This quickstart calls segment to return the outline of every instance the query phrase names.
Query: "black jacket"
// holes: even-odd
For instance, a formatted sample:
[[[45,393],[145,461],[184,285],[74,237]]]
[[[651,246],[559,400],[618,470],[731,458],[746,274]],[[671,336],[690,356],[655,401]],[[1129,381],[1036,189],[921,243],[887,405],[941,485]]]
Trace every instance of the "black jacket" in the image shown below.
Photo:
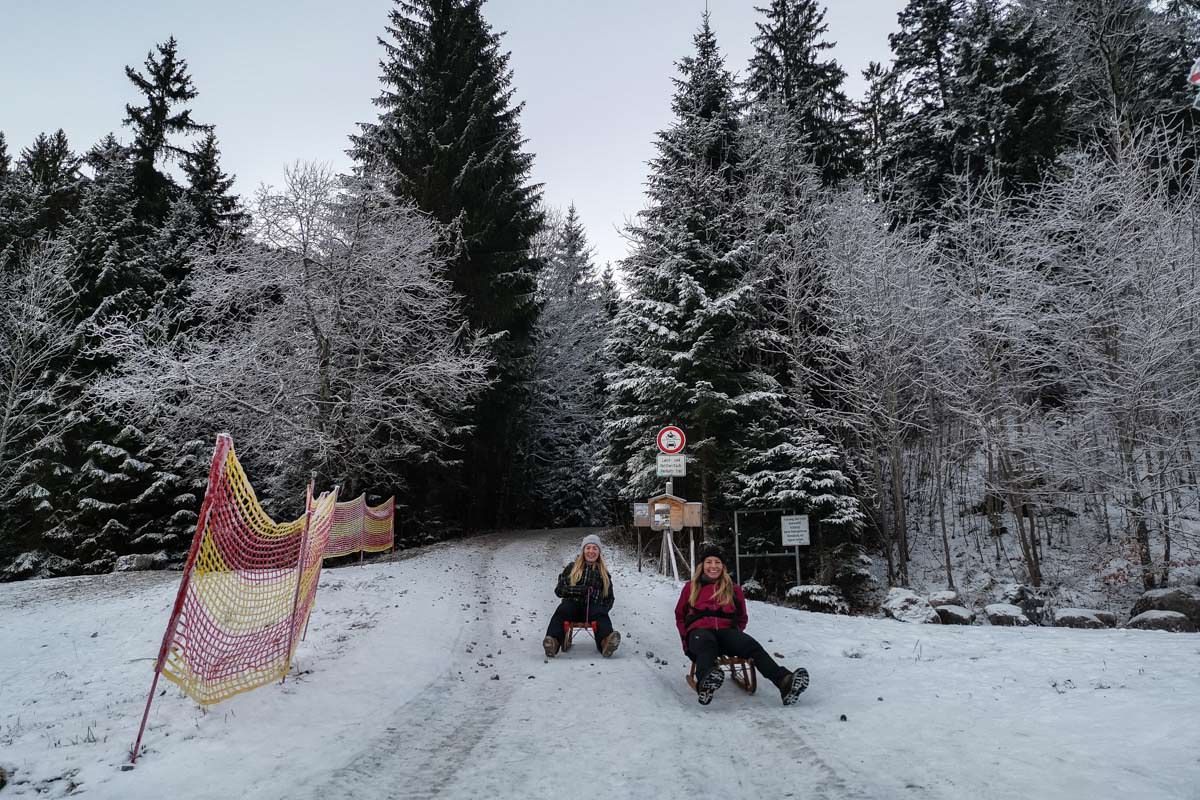
[[[602,577],[598,565],[584,564],[582,575],[578,583],[572,587],[570,583],[570,575],[573,568],[573,563],[566,566],[560,575],[555,590],[556,596],[586,604],[596,613],[607,613],[614,606],[613,586],[610,574],[609,589],[607,596],[601,596],[604,590]]]

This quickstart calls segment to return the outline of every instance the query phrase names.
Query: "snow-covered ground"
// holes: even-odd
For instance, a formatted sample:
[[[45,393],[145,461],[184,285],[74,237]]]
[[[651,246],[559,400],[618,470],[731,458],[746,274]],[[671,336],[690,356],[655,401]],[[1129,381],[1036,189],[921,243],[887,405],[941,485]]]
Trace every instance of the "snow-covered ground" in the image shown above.
[[[0,765],[9,775],[0,797],[84,795],[95,798],[525,798],[600,797],[913,798],[1200,799],[1200,636],[1145,631],[929,626],[803,612],[750,602],[750,631],[789,667],[807,666],[813,683],[795,707],[783,707],[769,683],[749,697],[728,681],[709,707],[700,707],[684,681],[686,665],[672,619],[678,587],[608,548],[617,593],[613,619],[625,637],[614,659],[601,659],[586,636],[570,652],[548,661],[540,651],[557,571],[576,551],[582,530],[496,534],[414,551],[397,561],[325,571],[308,633],[291,677],[203,711],[162,681],[136,770],[123,771],[180,573],[129,573],[0,585]]]

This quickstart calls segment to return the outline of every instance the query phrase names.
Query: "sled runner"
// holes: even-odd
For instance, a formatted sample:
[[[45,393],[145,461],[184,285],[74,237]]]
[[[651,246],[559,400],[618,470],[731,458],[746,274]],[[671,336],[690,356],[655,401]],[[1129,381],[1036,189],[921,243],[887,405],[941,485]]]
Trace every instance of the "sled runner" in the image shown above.
[[[562,647],[562,652],[566,652],[572,647],[574,631],[577,629],[590,631],[593,638],[595,638],[598,625],[596,621],[588,622],[579,622],[563,621],[564,635]]]
[[[719,656],[717,662],[717,669],[726,668],[735,683],[749,694],[753,694],[757,687],[757,675],[752,659],[746,659],[734,656]],[[686,680],[692,689],[696,690],[696,666],[693,660]]]

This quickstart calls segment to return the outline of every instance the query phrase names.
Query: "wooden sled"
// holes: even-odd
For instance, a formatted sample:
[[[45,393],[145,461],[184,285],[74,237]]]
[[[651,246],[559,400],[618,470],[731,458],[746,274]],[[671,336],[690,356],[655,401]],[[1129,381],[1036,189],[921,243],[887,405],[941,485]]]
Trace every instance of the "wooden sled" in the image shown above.
[[[746,659],[734,656],[719,656],[717,662],[717,669],[726,669],[735,683],[749,694],[755,693],[757,686],[757,673],[752,659]],[[695,691],[697,686],[696,677],[696,665],[693,660],[686,680],[691,688]]]
[[[570,649],[573,643],[573,637],[575,630],[586,630],[591,632],[593,639],[596,637],[598,623],[594,621],[592,622],[574,622],[566,621],[563,623],[564,633],[563,643],[561,650],[565,653]]]

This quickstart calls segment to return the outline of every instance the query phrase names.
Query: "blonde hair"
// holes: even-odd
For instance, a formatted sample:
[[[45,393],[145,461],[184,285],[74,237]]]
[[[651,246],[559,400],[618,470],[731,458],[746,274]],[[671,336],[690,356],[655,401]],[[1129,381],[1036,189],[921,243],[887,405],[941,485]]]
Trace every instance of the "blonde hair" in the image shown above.
[[[571,586],[575,585],[581,580],[585,563],[585,558],[581,550],[574,563],[569,578],[569,582]],[[610,579],[608,571],[601,552],[598,557],[596,562],[600,570],[603,588],[602,596],[608,596],[610,592]]]
[[[715,591],[714,598],[719,606],[734,605],[733,583],[727,570],[722,563],[722,572],[720,576],[714,583]],[[695,606],[702,586],[700,580],[703,573],[703,563],[696,565],[690,584],[689,606]]]

